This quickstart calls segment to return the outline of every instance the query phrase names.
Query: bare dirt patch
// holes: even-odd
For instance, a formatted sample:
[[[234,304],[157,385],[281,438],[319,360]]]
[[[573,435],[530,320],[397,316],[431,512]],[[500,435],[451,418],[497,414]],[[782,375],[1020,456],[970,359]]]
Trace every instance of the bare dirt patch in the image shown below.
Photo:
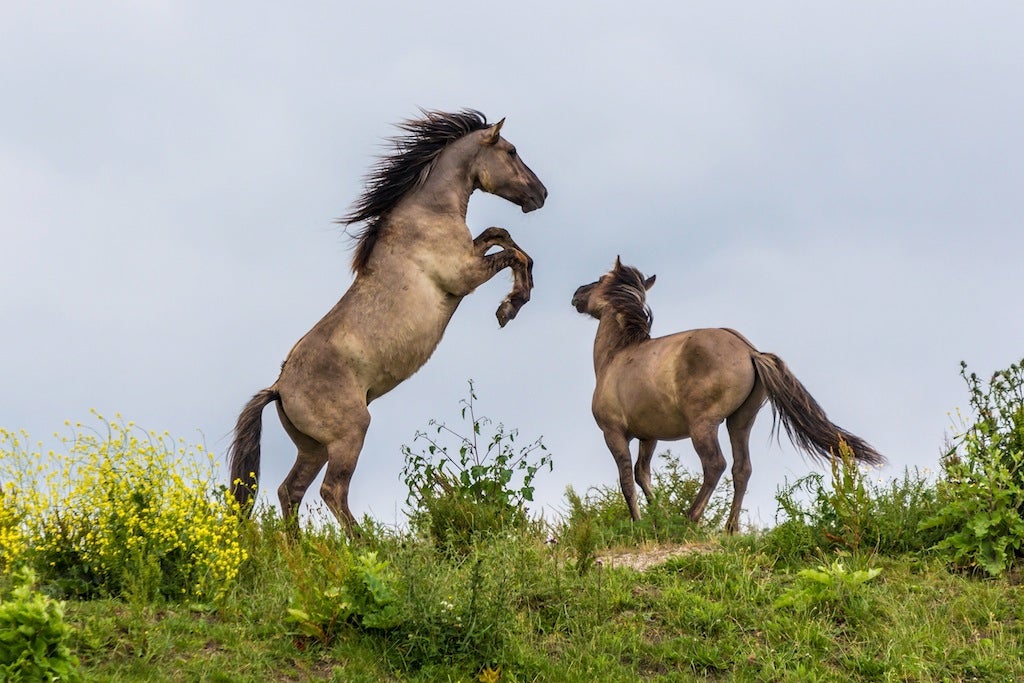
[[[601,566],[608,567],[626,567],[642,572],[652,567],[658,566],[673,558],[689,554],[715,552],[720,547],[716,544],[710,543],[691,543],[685,544],[661,545],[630,549],[615,549],[599,554],[597,559]]]

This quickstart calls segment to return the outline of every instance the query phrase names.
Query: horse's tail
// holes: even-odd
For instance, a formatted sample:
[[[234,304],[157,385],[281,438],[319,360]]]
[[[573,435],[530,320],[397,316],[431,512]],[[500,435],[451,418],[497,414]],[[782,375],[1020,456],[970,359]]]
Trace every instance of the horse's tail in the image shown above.
[[[262,426],[262,412],[266,405],[279,399],[280,395],[275,387],[260,390],[245,406],[238,417],[234,432],[234,438],[228,452],[231,488],[234,497],[241,509],[247,514],[251,511],[252,496],[259,479],[260,463],[260,446]]]
[[[752,357],[756,372],[766,389],[773,413],[773,434],[777,434],[780,422],[792,444],[810,455],[830,459],[840,456],[840,442],[846,442],[857,460],[872,465],[883,465],[886,459],[865,441],[831,422],[825,412],[779,357],[774,354],[754,351]]]

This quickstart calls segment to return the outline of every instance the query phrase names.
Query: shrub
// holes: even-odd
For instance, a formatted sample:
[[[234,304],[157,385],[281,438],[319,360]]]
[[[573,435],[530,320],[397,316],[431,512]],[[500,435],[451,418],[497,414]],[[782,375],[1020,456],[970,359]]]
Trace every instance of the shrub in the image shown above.
[[[942,539],[936,546],[959,568],[979,568],[993,576],[1003,574],[1024,552],[1024,410],[1024,360],[993,375],[986,387],[975,373],[968,374],[966,363],[961,363],[961,374],[968,386],[971,406],[975,412],[974,422],[958,435],[943,460],[944,477],[939,486],[941,508],[921,525],[922,530],[938,532]]]
[[[78,681],[82,678],[77,671],[78,661],[67,644],[72,630],[64,623],[64,605],[34,590],[36,576],[30,569],[23,569],[15,574],[17,585],[7,600],[0,601],[0,678],[4,681],[45,681],[49,680]]]
[[[225,486],[215,484],[216,462],[200,445],[190,447],[166,434],[144,433],[129,422],[109,422],[97,415],[103,432],[86,432],[79,423],[62,441],[64,452],[29,450],[27,435],[0,430],[0,481],[3,485],[5,510],[12,499],[19,519],[15,532],[0,531],[0,556],[13,556],[12,543],[21,543],[26,560],[32,561],[44,580],[51,582],[63,593],[129,595],[146,601],[155,597],[217,599],[229,588],[246,556],[239,539],[240,520]]]
[[[409,517],[413,527],[427,532],[438,546],[457,553],[466,553],[476,538],[511,529],[522,529],[527,521],[525,505],[533,500],[533,479],[542,468],[553,469],[552,461],[540,438],[516,449],[517,430],[506,430],[501,422],[494,427],[488,418],[475,416],[476,396],[470,381],[468,399],[462,400],[461,418],[469,422],[469,435],[460,433],[442,422],[430,421],[434,434],[418,431],[413,441],[426,441],[425,451],[415,452],[408,445],[401,448],[406,461],[401,475],[408,488]],[[454,440],[455,445],[442,444],[442,437]],[[490,434],[483,433],[487,427],[493,427]]]

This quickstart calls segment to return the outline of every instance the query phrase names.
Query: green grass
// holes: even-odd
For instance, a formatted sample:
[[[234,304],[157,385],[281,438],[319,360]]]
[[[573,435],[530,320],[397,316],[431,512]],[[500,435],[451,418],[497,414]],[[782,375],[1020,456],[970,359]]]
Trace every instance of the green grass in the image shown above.
[[[782,596],[801,587],[800,569],[830,563],[834,556],[780,565],[757,534],[718,539],[710,551],[678,556],[643,572],[600,565],[580,574],[572,547],[546,544],[540,532],[490,540],[459,560],[437,553],[427,540],[375,531],[351,546],[332,529],[308,531],[303,543],[292,542],[271,517],[248,528],[249,559],[233,592],[217,607],[166,603],[138,604],[113,599],[68,601],[65,617],[73,629],[72,648],[88,681],[474,681],[487,670],[500,672],[499,681],[737,680],[742,681],[947,681],[1024,679],[1024,601],[1014,578],[984,579],[949,572],[942,563],[920,555],[844,557],[848,568],[878,567],[879,575],[848,593],[798,606],[776,606]],[[325,641],[302,635],[287,611],[299,596],[295,563],[330,560],[335,547],[338,561],[369,550],[388,563],[389,580],[401,598],[402,624],[390,629],[362,628],[352,619],[338,626],[335,637]]]
[[[655,480],[655,496],[641,522],[633,523],[616,488],[567,493],[564,517],[551,523],[482,516],[490,496],[458,497],[458,506],[422,504],[412,512],[413,531],[394,531],[365,518],[358,539],[348,540],[334,523],[319,519],[298,534],[269,510],[241,522],[213,480],[203,474],[172,487],[154,488],[153,482],[175,481],[176,462],[164,439],[134,439],[131,424],[107,429],[115,439],[75,439],[109,487],[34,479],[32,473],[65,471],[28,466],[44,458],[19,435],[0,429],[0,612],[9,624],[45,623],[49,628],[17,633],[42,646],[14,647],[56,670],[70,662],[86,681],[765,681],[1024,681],[1024,601],[1020,523],[1024,465],[1024,361],[1006,381],[985,394],[973,374],[970,381],[979,415],[1008,415],[1003,427],[981,419],[949,453],[938,481],[912,470],[885,484],[873,483],[842,448],[829,478],[813,472],[778,491],[780,522],[770,530],[730,537],[720,534],[729,502],[721,487],[698,526],[684,516],[699,482],[670,452],[662,456]],[[474,487],[474,477],[489,472],[506,485],[515,468],[499,463],[444,482],[443,490]],[[619,564],[625,554],[660,557],[642,572]],[[0,659],[0,680],[18,679],[8,655]],[[148,466],[130,488],[124,475],[139,460]],[[489,443],[511,450],[514,436],[500,431]],[[430,466],[425,457],[412,460],[406,475]],[[0,630],[0,644],[13,643],[11,626]],[[163,545],[144,529],[165,529]],[[184,506],[178,488],[195,492]],[[38,592],[66,601],[63,610]],[[481,424],[469,410],[474,436]],[[97,504],[90,495],[110,490]],[[113,456],[126,467],[109,468]]]

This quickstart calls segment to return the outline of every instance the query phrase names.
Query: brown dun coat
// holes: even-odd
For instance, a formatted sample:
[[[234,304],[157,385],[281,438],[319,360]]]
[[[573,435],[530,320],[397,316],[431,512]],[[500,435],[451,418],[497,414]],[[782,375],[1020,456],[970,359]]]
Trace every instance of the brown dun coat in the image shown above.
[[[732,449],[734,494],[726,529],[730,533],[738,530],[743,498],[751,472],[748,441],[753,422],[766,399],[772,403],[773,413],[795,446],[814,457],[835,458],[842,439],[860,462],[880,466],[885,459],[862,439],[835,425],[777,355],[760,352],[737,331],[726,329],[697,329],[651,339],[652,318],[645,296],[656,277],[645,278],[638,269],[622,265],[617,257],[614,269],[593,283],[579,287],[572,298],[573,307],[600,320],[594,347],[596,383],[592,404],[593,415],[616,462],[621,489],[634,521],[641,517],[635,487],[638,483],[649,503],[652,499],[650,463],[658,441],[690,438],[703,466],[703,483],[688,513],[691,520],[698,522],[727,464],[718,441],[719,426],[725,421]],[[634,470],[629,449],[631,440],[639,439],[639,452]]]
[[[480,112],[466,110],[457,113],[423,112],[423,117],[398,125],[404,134],[393,139],[396,148],[368,176],[366,190],[340,222],[361,225],[353,258],[354,281],[336,305],[292,348],[274,385],[259,391],[241,411],[228,455],[234,498],[247,510],[259,476],[262,409],[275,401],[280,421],[299,451],[294,465],[277,491],[284,518],[293,521],[307,488],[326,464],[321,496],[334,515],[349,529],[356,523],[348,504],[349,487],[370,421],[368,405],[416,372],[431,357],[460,301],[503,269],[513,270],[514,286],[495,314],[503,327],[529,299],[532,286],[532,260],[502,228],[490,227],[474,239],[465,220],[470,195],[477,189],[503,197],[529,212],[543,206],[548,190],[518,156],[515,147],[500,135],[504,119],[491,126]]]

